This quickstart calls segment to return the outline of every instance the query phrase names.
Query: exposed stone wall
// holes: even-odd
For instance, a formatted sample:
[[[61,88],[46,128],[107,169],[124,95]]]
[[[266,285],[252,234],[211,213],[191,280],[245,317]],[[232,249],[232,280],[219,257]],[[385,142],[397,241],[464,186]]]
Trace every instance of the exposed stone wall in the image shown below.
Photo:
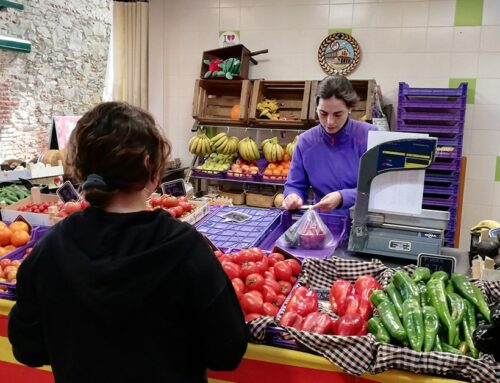
[[[13,157],[30,158],[48,148],[51,120],[53,115],[79,115],[102,99],[111,29],[111,0],[91,0],[79,1],[57,0],[23,0],[24,11],[9,9],[0,11],[0,34],[26,39],[32,43],[32,50],[29,54],[0,49],[0,158],[9,158]]]

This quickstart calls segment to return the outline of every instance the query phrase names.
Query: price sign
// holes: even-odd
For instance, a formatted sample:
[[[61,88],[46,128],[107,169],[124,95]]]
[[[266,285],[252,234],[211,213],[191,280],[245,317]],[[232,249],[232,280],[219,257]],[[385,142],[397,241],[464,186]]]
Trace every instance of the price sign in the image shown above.
[[[70,181],[65,181],[63,185],[56,190],[56,193],[58,196],[64,203],[72,201],[79,201],[81,198],[80,194],[77,191],[71,183]]]
[[[166,182],[162,184],[161,185],[162,193],[178,197],[186,196],[186,189],[185,184],[183,179],[177,179],[177,180]]]
[[[454,257],[450,256],[439,255],[433,254],[420,253],[418,256],[417,265],[420,266],[429,268],[432,273],[436,271],[444,271],[450,276],[455,271],[455,267],[456,261]]]

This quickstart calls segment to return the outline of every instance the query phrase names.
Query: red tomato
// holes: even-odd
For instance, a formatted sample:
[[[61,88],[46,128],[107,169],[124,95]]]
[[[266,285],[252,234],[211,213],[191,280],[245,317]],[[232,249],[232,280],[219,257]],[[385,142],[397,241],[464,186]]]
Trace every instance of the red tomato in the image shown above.
[[[284,260],[284,256],[282,254],[278,253],[270,253],[267,258],[268,258],[269,264],[270,266],[274,266],[277,262],[282,261]]]
[[[262,299],[263,301],[263,293],[259,290],[249,290],[251,291],[247,291],[247,295],[248,294],[254,295]]]
[[[263,257],[261,260],[256,262],[257,267],[259,268],[259,272],[262,274],[264,274],[268,269],[268,262],[267,257]]]
[[[283,294],[277,294],[276,306],[279,307],[281,307],[284,302],[286,298],[287,297]]]
[[[276,280],[276,277],[274,273],[274,269],[275,268],[271,267],[266,271],[265,270],[264,275],[265,279],[274,280]]]
[[[188,202],[181,202],[183,201],[179,202],[179,206],[182,207],[184,212],[190,212],[192,208],[190,203]]]
[[[247,289],[250,290],[261,290],[264,285],[264,279],[262,275],[255,273],[254,273],[247,275],[245,284]]]
[[[264,315],[268,316],[272,316],[274,317],[278,312],[278,307],[277,307],[271,303],[267,302],[266,302],[264,303],[263,304],[263,308],[262,310]]]
[[[184,209],[181,206],[177,206],[173,208],[176,212],[177,217],[181,217],[184,213]]]
[[[241,271],[241,267],[233,262],[227,261],[221,264],[224,270],[230,279],[232,280],[232,279],[240,277]]]
[[[295,276],[292,276],[290,279],[291,284],[294,285],[296,283],[297,279]]]
[[[263,298],[265,302],[269,302],[275,304],[276,304],[277,298],[277,294],[272,287],[268,286],[269,285],[264,285],[262,288]]]
[[[182,197],[177,198],[178,202],[189,202],[189,200],[186,196],[182,196]]]
[[[276,294],[277,292],[277,294],[281,292],[281,289],[279,283],[275,280],[269,279],[265,279],[264,281],[264,285],[267,286],[268,286],[273,289]]]
[[[245,316],[245,321],[248,322],[249,322],[262,316],[262,314],[255,313],[251,313]]]
[[[79,202],[71,201],[65,203],[63,209],[66,213],[71,214],[76,212],[82,210],[81,206]],[[38,210],[42,210],[45,208],[39,206],[38,209]]]
[[[278,261],[274,266],[274,272],[278,280],[289,281],[292,275],[292,270],[291,265],[283,261]]]
[[[244,291],[244,285],[242,280],[238,278],[236,278],[231,281],[234,289],[237,295],[238,299],[241,299],[242,296]],[[241,281],[241,285],[240,283]]]
[[[241,250],[240,251],[240,255],[243,260],[243,262],[253,262],[254,260],[254,255],[249,250],[245,249]]]
[[[177,213],[175,209],[173,208],[168,208],[167,211],[171,216],[175,218],[177,217]]]
[[[163,195],[160,199],[162,207],[171,208],[178,206],[178,202],[176,197],[167,195]]]
[[[264,258],[262,251],[257,247],[253,247],[248,249],[248,251],[252,254],[253,258],[253,261],[257,262],[258,261],[262,260],[263,256]]]
[[[299,262],[295,259],[286,259],[285,262],[289,264],[291,266],[292,270],[292,274],[293,276],[297,276],[300,272],[301,270],[301,266]]]
[[[222,251],[218,250],[217,249],[214,253],[218,259],[221,255],[223,255]]]
[[[278,282],[280,287],[280,292],[285,295],[286,295],[290,292],[292,288],[292,284],[290,282],[281,280],[281,281]]]
[[[242,264],[241,269],[241,276],[244,278],[251,274],[257,273],[260,271],[254,262],[246,262]]]
[[[257,295],[256,294],[246,293],[241,297],[240,302],[243,309],[245,313],[258,313],[258,314],[262,313],[263,299]]]
[[[247,260],[243,259],[245,258],[242,254],[240,250],[239,252],[237,252],[232,255],[233,257],[233,262],[237,263],[241,265],[242,264]]]

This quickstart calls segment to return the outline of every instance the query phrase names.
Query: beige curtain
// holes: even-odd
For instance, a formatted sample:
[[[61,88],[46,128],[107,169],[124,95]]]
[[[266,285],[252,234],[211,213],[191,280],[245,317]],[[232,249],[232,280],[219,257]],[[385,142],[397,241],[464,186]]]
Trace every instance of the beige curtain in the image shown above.
[[[116,100],[125,101],[148,110],[148,104],[148,3],[144,2],[129,2],[113,1],[112,60],[112,88],[111,96],[112,100]]]

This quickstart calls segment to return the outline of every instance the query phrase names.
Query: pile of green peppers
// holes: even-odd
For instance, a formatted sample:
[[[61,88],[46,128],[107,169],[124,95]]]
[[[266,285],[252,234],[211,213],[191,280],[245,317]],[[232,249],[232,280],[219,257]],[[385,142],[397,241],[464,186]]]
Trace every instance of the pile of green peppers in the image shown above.
[[[370,299],[378,311],[378,315],[371,318],[368,322],[368,329],[379,342],[399,344],[410,348],[416,351],[440,351],[472,356],[478,359],[479,353],[473,340],[473,335],[478,325],[478,321],[484,321],[491,322],[490,311],[482,291],[461,274],[453,273],[450,279],[446,272],[438,271],[431,273],[427,267],[418,267],[411,276],[403,270],[396,271],[384,291],[376,290],[371,294]]]

